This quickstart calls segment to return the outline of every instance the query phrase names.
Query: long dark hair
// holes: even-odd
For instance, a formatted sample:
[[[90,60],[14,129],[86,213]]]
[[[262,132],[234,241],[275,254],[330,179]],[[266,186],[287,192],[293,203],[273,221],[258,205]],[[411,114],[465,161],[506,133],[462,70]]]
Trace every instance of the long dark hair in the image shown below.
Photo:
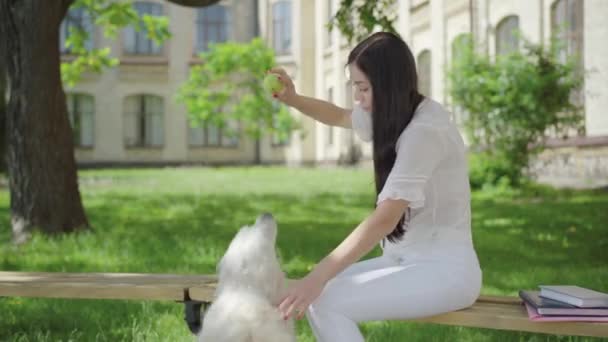
[[[348,59],[348,65],[353,64],[366,75],[371,84],[373,101],[372,125],[373,133],[373,156],[375,176],[376,193],[380,194],[393,167],[396,157],[395,145],[400,135],[412,119],[415,110],[424,97],[418,91],[418,80],[414,58],[407,44],[397,35],[387,32],[379,32],[373,34],[358,44],[350,53]],[[394,229],[387,237],[391,242],[401,239],[405,232],[403,227],[409,214],[409,208]]]

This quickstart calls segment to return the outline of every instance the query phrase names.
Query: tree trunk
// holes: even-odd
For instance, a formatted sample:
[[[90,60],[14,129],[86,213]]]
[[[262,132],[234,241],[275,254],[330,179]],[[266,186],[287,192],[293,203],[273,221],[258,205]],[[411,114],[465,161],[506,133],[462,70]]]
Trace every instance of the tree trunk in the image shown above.
[[[5,154],[6,146],[6,102],[5,98],[6,90],[6,70],[4,62],[6,60],[0,55],[0,174],[6,172],[6,158],[5,160],[6,152]]]
[[[77,182],[77,174],[71,130],[68,119],[65,96],[60,78],[59,26],[72,0],[41,1],[37,0],[1,0],[0,5],[0,50],[4,50],[8,77],[9,96],[6,112],[7,137],[7,154],[12,231],[16,243],[23,242],[34,228],[50,233],[69,232],[88,228],[88,221],[83,208]]]

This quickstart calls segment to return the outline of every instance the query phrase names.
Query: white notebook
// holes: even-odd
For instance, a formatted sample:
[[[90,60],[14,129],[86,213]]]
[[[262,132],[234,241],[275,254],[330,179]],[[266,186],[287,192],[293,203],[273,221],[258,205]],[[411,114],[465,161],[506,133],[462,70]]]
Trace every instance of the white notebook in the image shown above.
[[[580,307],[608,307],[608,294],[577,286],[563,285],[540,285],[541,292],[539,296],[559,301]]]

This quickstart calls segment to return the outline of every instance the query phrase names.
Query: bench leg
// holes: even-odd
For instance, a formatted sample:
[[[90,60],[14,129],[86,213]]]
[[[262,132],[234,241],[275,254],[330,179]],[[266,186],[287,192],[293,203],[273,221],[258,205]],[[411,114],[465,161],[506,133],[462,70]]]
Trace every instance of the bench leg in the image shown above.
[[[211,303],[207,302],[203,302],[189,299],[183,301],[185,308],[185,320],[187,324],[190,331],[195,335],[201,330],[205,313],[207,308]]]
[[[187,299],[188,300],[184,300],[185,310],[185,320],[188,325],[189,330],[195,335],[201,330],[203,322],[205,312],[210,303]]]

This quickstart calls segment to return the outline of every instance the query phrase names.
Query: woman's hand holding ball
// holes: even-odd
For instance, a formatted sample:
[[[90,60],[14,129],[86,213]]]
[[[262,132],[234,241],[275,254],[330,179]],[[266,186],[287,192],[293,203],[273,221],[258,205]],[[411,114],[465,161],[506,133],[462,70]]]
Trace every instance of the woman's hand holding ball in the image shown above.
[[[291,78],[287,74],[283,68],[275,67],[268,71],[263,81],[263,86],[265,90],[272,94],[273,97],[289,106],[293,106],[293,104],[298,95],[295,91],[295,87]]]

